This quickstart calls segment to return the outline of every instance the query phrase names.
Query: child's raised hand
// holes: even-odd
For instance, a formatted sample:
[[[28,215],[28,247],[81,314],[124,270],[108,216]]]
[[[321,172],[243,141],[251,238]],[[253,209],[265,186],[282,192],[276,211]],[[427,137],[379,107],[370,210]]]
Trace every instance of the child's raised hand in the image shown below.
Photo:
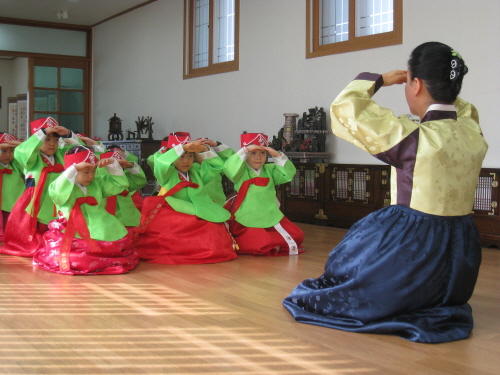
[[[383,74],[382,75],[384,82],[383,86],[390,86],[396,84],[402,84],[407,82],[407,71],[405,70],[394,70]]]
[[[213,147],[216,147],[217,146],[217,142],[209,139],[204,139],[200,140],[203,144]]]
[[[22,143],[20,141],[16,141],[12,140],[13,141],[5,141],[5,143],[1,143],[0,145],[0,149],[13,148],[17,146]]]
[[[56,133],[60,135],[60,136],[69,135],[70,131],[66,128],[62,126],[57,126],[53,127],[48,127],[43,130],[45,130],[45,134],[48,135],[54,133]]]
[[[259,150],[263,150],[265,149],[261,146],[253,144],[249,144],[251,145],[246,146],[247,151],[250,152],[256,151]]]
[[[86,162],[76,163],[75,166],[76,170],[80,172],[81,171],[91,171],[95,169],[96,167],[96,165],[89,163]]]
[[[272,157],[279,157],[282,155],[279,152],[270,147],[262,146],[262,150],[263,149],[269,153]]]
[[[116,159],[112,158],[104,158],[106,159],[102,159],[98,162],[97,167],[102,168],[108,165],[109,165],[113,164]]]
[[[189,152],[202,152],[207,151],[207,148],[206,147],[202,142],[198,141],[193,141],[191,142],[183,145],[183,147],[184,151]]]
[[[127,168],[131,168],[135,165],[134,164],[126,160],[120,159],[117,160],[120,165],[123,169]]]
[[[80,139],[88,146],[97,145],[98,143],[98,142],[88,137],[79,136]]]

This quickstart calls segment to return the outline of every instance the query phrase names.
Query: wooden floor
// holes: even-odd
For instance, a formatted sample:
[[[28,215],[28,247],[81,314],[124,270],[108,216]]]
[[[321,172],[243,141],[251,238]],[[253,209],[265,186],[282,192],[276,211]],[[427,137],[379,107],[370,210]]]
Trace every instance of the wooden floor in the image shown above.
[[[346,230],[302,224],[298,224],[305,230],[307,252],[298,256],[277,258],[242,256],[234,261],[209,265],[173,266],[142,263],[130,274],[111,276],[63,276],[32,267],[30,259],[0,255],[0,374],[235,374],[330,374],[500,374],[500,249],[484,249],[482,268],[474,295],[470,302],[474,311],[475,327],[470,340],[434,345],[413,343],[393,336],[348,333],[331,329],[296,323],[280,303],[301,280],[320,275],[329,250],[341,239]]]

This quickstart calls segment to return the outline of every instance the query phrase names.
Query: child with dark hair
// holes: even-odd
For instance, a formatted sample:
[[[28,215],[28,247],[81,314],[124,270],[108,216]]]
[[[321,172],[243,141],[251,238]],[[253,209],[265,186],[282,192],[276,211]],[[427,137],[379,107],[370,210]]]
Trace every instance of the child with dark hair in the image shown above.
[[[1,209],[0,222],[0,241],[4,241],[4,230],[11,211],[15,203],[24,191],[24,176],[22,168],[14,157],[14,150],[21,142],[19,141],[13,136],[11,134],[0,132],[0,205]]]
[[[458,98],[464,77],[468,70],[461,56],[447,45],[435,41],[419,45],[411,54],[407,70],[397,70],[382,74],[362,73],[344,89],[331,105],[332,130],[335,134],[392,166],[392,204],[363,218],[352,227],[338,246],[333,249],[326,263],[324,274],[318,278],[305,280],[282,302],[298,322],[312,324],[354,332],[394,334],[412,341],[434,343],[466,339],[473,328],[471,308],[468,302],[474,289],[481,260],[481,247],[477,228],[471,214],[478,177],[488,145],[482,136],[475,107]],[[381,87],[404,83],[407,102],[412,113],[420,118],[419,124],[405,116],[395,117],[391,111],[376,104],[371,98]]]
[[[171,133],[163,153],[156,153],[154,159],[154,174],[161,187],[158,196],[146,197],[142,211],[141,224],[137,229],[137,235],[134,247],[142,259],[151,263],[174,264],[194,264],[215,263],[235,259],[237,255],[233,247],[233,241],[224,224],[230,215],[224,208],[212,201],[204,188],[205,183],[221,172],[224,163],[217,155],[206,148],[201,142],[191,141],[189,133]],[[201,164],[194,163],[198,152],[204,160]]]
[[[225,161],[224,172],[233,183],[237,194],[233,199],[229,200],[225,207],[233,214],[228,222],[229,228],[238,245],[238,254],[279,256],[286,255],[295,255],[305,250],[301,246],[304,239],[303,231],[296,225],[287,219],[279,209],[275,185],[283,184],[291,181],[296,172],[295,166],[285,155],[267,146],[267,136],[260,133],[241,134],[241,149]],[[273,157],[273,163],[267,163],[267,153]]]
[[[47,117],[31,122],[31,137],[16,147],[15,154],[16,159],[22,167],[25,174],[25,183],[26,189],[14,206],[5,230],[5,245],[0,249],[0,253],[28,257],[32,257],[35,251],[43,245],[43,234],[47,229],[47,224],[56,217],[55,205],[47,193],[48,186],[57,178],[64,169],[63,164],[64,151],[72,145],[81,143],[74,133],[68,129],[59,125],[54,119]],[[60,139],[64,140],[65,148],[60,148]]]
[[[35,251],[32,263],[43,269],[57,273],[73,275],[121,274],[132,270],[138,263],[138,255],[131,248],[131,235],[116,217],[108,213],[105,208],[105,198],[114,195],[128,187],[128,181],[119,163],[114,158],[98,159],[91,149],[85,146],[75,146],[64,155],[65,170],[49,187],[48,193],[57,206],[59,218],[50,222],[48,226],[49,230],[44,235],[44,247]],[[108,173],[96,178],[96,168],[105,168]]]

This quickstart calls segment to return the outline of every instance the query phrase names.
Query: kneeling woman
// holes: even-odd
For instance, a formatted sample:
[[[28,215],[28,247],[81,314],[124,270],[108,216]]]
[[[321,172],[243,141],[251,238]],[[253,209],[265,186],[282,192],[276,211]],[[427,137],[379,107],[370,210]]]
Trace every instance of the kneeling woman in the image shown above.
[[[134,246],[142,259],[151,263],[172,264],[192,264],[215,263],[235,259],[237,255],[234,249],[232,237],[227,230],[224,223],[230,216],[229,212],[211,200],[203,186],[222,171],[223,163],[216,153],[207,150],[206,146],[197,141],[191,142],[189,133],[172,133],[168,139],[168,144],[164,153],[156,153],[154,159],[154,174],[161,187],[158,196],[145,198],[142,213],[141,223],[137,231]],[[194,163],[197,152],[204,160],[201,164]]]
[[[104,159],[98,162],[94,153],[85,146],[75,146],[67,152],[64,158],[65,170],[49,187],[49,195],[56,204],[59,214],[59,218],[50,222],[47,231],[43,237],[45,245],[33,255],[33,263],[43,269],[57,273],[74,275],[93,274],[121,274],[132,270],[138,263],[139,259],[137,253],[131,249],[131,237],[126,229],[117,218],[109,214],[105,208],[105,198],[117,194],[127,188],[128,182],[120,165],[114,158]],[[105,166],[109,173],[95,179],[96,166],[101,168]]]

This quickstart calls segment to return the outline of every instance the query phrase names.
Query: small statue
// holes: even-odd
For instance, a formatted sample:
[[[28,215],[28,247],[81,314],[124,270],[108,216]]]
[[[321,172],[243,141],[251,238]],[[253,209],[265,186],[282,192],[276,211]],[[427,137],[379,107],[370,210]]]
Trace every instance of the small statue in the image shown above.
[[[121,121],[122,121],[118,116],[117,118],[116,113],[114,113],[114,116],[109,119],[109,123],[108,140],[110,141],[123,140],[123,135],[121,127]]]
[[[153,132],[152,125],[155,123],[152,121],[152,117],[146,117],[145,119],[144,115],[142,118],[138,116],[138,120],[136,122],[137,130],[136,135],[137,139],[141,139],[141,134],[148,134],[148,139],[153,140],[153,135],[152,137]]]

